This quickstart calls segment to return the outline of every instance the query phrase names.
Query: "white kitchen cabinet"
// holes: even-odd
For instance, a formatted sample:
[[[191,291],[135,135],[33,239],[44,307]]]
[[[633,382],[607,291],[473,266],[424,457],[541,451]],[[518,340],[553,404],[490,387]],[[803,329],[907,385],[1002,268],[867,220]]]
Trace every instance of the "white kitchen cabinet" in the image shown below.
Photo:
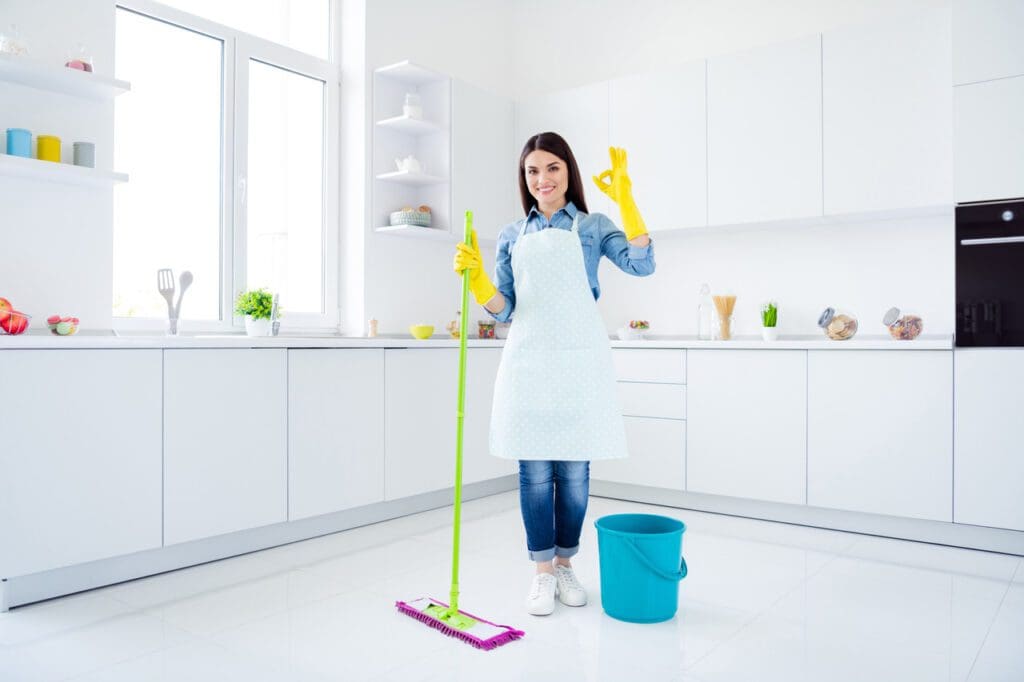
[[[634,196],[649,231],[707,225],[707,149],[706,64],[702,59],[671,70],[637,74],[610,81],[610,144],[626,149]]]
[[[291,521],[384,501],[384,349],[292,349],[288,351],[288,517]]]
[[[957,202],[966,202],[1024,197],[1024,123],[1024,76],[1015,77],[954,87],[954,133],[955,189]]]
[[[458,349],[451,348],[385,350],[385,499],[390,500],[452,487],[454,480],[457,405]],[[467,355],[467,376],[463,450],[463,484],[514,473],[514,462],[491,458],[487,439],[494,382],[501,349],[470,348]]]
[[[824,214],[839,214],[920,206],[949,205],[953,200],[952,139],[952,91],[949,80],[951,58],[950,13],[948,9],[915,12],[898,19],[826,31],[822,38],[824,174]]]
[[[518,202],[518,188],[515,177],[517,153],[513,139],[514,129],[514,107],[511,100],[457,80],[453,82],[452,129],[452,199],[453,231],[457,239],[462,239],[465,210],[472,210],[474,214],[474,226],[480,240],[496,240],[501,228],[521,216],[521,210],[512,211]]]
[[[592,461],[591,474],[593,479],[682,491],[685,486],[686,444],[686,421],[680,420],[625,416],[624,420],[629,457],[623,459]]]
[[[1024,75],[1024,3],[1019,0],[952,0],[954,62],[953,66],[953,83],[958,85],[1013,76]]]
[[[1024,402],[1024,350],[1007,348],[959,349],[955,352],[954,504],[953,521],[960,523],[1011,529],[1024,532],[1024,422],[1021,418],[1021,406]]]
[[[822,216],[822,165],[821,38],[816,35],[738,54],[709,58],[707,79],[708,139],[708,222],[716,225]]]
[[[686,384],[686,351],[682,349],[614,348],[612,354],[617,380],[621,382],[632,382],[682,384]]]
[[[0,449],[0,470],[4,484],[0,499],[0,577],[7,578],[161,547],[161,407],[161,356],[159,350],[8,350],[0,352],[0,373],[4,387],[0,394],[0,413],[3,417],[3,443]]]
[[[606,81],[527,99],[516,103],[515,148],[517,156],[526,142],[534,134],[551,131],[560,134],[568,143],[578,163],[585,196],[591,213],[605,213],[618,225],[621,217],[618,209],[594,184],[592,178],[610,167],[609,148],[609,83]]]
[[[952,351],[866,351],[809,351],[808,372],[808,505],[941,521],[952,521]]]
[[[804,505],[806,499],[806,352],[801,350],[702,350],[687,350],[687,412],[686,489],[690,491]]]
[[[172,349],[164,351],[164,542],[168,545],[287,521],[287,349]]]

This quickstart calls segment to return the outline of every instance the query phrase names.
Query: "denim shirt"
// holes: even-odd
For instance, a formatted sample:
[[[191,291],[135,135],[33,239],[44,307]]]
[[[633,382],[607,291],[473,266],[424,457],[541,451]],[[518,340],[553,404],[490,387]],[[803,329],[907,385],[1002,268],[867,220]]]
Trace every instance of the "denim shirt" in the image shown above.
[[[654,273],[655,267],[652,242],[643,247],[631,246],[624,233],[604,214],[586,214],[579,211],[571,201],[553,214],[550,223],[535,205],[526,218],[527,224],[523,233],[527,234],[550,228],[571,230],[573,219],[579,214],[578,229],[588,281],[595,300],[599,298],[598,265],[603,254],[624,272],[638,276],[646,276]],[[512,251],[522,226],[522,221],[517,221],[504,227],[498,237],[496,253],[495,284],[506,300],[506,305],[500,313],[488,313],[498,321],[508,321],[515,311],[515,285],[512,267]]]

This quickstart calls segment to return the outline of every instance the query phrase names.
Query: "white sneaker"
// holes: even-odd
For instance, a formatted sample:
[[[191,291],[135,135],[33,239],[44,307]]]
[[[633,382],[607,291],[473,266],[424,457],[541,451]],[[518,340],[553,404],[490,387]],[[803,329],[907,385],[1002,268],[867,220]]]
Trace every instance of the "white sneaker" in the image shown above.
[[[563,604],[574,607],[583,606],[587,603],[587,595],[585,590],[579,582],[571,567],[555,565],[555,574],[559,599]]]
[[[554,611],[557,586],[557,580],[554,575],[546,573],[540,573],[534,576],[527,602],[527,609],[529,614],[538,616],[549,615]]]

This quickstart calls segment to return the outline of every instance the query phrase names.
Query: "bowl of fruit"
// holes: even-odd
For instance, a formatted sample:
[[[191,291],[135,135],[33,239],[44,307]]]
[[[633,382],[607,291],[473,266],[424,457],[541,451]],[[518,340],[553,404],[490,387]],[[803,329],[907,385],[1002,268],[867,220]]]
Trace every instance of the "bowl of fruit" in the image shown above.
[[[645,320],[630,320],[627,325],[621,328],[617,332],[619,340],[637,340],[644,339],[650,327],[649,322]]]
[[[31,316],[19,311],[15,310],[8,299],[0,297],[0,334],[15,335],[21,334],[29,327]]]
[[[76,333],[78,329],[79,321],[78,317],[74,317],[53,315],[46,319],[49,328],[53,334],[64,336],[72,335]]]

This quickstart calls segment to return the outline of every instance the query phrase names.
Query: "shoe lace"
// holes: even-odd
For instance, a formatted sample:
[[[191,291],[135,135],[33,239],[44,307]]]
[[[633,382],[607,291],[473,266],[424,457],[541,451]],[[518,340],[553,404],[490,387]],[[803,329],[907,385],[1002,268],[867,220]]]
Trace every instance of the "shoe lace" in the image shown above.
[[[543,591],[545,591],[545,586],[548,585],[553,577],[548,574],[538,574],[534,579],[531,588],[530,599],[536,599],[540,597]]]
[[[560,581],[564,583],[565,587],[572,589],[582,589],[582,587],[575,575],[574,571],[570,568],[558,567],[558,577]]]

